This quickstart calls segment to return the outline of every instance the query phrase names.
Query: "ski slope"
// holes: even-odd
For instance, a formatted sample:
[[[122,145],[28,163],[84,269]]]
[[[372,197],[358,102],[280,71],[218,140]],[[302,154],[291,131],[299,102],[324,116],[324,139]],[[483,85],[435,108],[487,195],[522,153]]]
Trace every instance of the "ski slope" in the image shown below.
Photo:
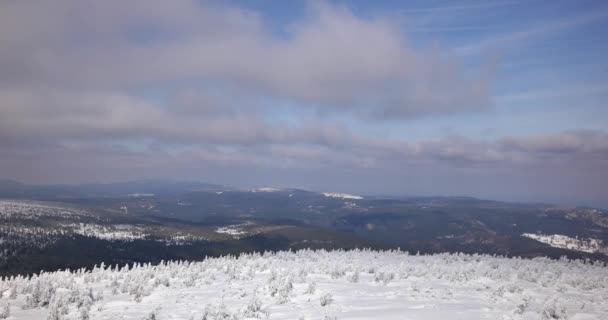
[[[504,319],[570,319],[577,320],[608,319],[608,269],[605,264],[540,258],[531,260],[511,259],[481,255],[445,254],[426,256],[411,255],[398,251],[305,251],[255,254],[207,259],[201,262],[171,262],[158,265],[137,265],[132,268],[98,267],[90,271],[44,273],[30,278],[19,277],[1,280],[0,318],[11,319],[168,319],[200,320],[205,319]]]

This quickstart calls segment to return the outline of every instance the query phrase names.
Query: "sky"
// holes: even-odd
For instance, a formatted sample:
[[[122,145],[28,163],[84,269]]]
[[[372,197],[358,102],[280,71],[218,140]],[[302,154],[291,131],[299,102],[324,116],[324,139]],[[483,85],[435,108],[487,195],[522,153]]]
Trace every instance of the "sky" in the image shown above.
[[[471,196],[501,200],[544,202],[608,207],[608,40],[608,3],[604,1],[363,1],[328,1],[76,0],[4,0],[0,4],[0,177],[31,183],[107,182],[146,179],[195,180],[243,187],[260,186],[288,187],[367,194]]]

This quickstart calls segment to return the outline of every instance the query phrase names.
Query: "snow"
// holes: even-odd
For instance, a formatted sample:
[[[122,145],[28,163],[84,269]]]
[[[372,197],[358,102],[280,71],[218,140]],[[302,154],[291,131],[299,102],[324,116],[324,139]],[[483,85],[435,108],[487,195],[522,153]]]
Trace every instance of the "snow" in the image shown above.
[[[77,224],[67,224],[62,226],[73,233],[88,237],[92,237],[103,240],[112,241],[129,241],[146,239],[161,242],[167,245],[183,245],[202,240],[208,241],[208,239],[201,236],[185,233],[178,232],[170,235],[166,235],[162,237],[154,236],[150,231],[144,227],[133,225],[124,224],[104,225],[79,223]]]
[[[344,193],[326,192],[322,194],[326,197],[335,198],[348,199],[359,200],[363,199],[363,197],[356,195],[355,195]]]
[[[154,195],[155,194],[145,193],[133,193],[135,194],[130,194],[127,196],[132,197],[137,197],[135,198],[142,197],[153,197]]]
[[[602,240],[592,238],[584,239],[572,238],[564,235],[556,234],[550,235],[525,233],[522,236],[547,244],[553,247],[589,253],[599,253],[608,254],[608,248],[604,247]]]
[[[343,207],[343,208],[355,211],[356,211],[362,212],[370,210],[368,208],[359,206],[357,203],[350,201],[345,201]]]
[[[199,241],[209,241],[208,237],[195,233],[187,232],[183,233],[172,229],[166,229],[143,224],[117,224],[108,219],[89,213],[91,212],[49,202],[17,201],[0,200],[0,220],[5,219],[5,223],[0,225],[0,242],[4,249],[0,248],[0,262],[14,258],[19,251],[13,248],[25,245],[42,249],[54,243],[61,238],[73,238],[77,235],[109,241],[120,241],[151,240],[163,243],[168,246],[188,244]],[[41,224],[37,221],[50,218],[52,219],[52,224]],[[127,213],[128,208],[122,205],[120,209]],[[245,227],[245,223],[234,227]],[[237,237],[241,234],[235,233],[232,237]],[[0,304],[0,314],[2,309]]]
[[[344,207],[349,208],[354,208],[358,207],[356,203],[347,201],[344,202]]]
[[[259,188],[258,188],[250,190],[252,192],[278,192],[283,190],[281,189],[270,187],[261,187]]]
[[[0,309],[10,304],[10,320],[50,319],[160,319],[418,319],[558,319],[591,320],[608,319],[608,269],[604,264],[540,258],[530,260],[501,258],[483,255],[443,254],[428,256],[409,255],[399,251],[305,251],[241,255],[207,259],[201,262],[173,262],[156,265],[137,265],[132,269],[97,267],[91,271],[43,273],[31,278],[20,277],[0,280]]]
[[[85,216],[90,215],[86,211],[65,206],[57,205],[50,203],[42,203],[31,201],[0,200],[0,218],[11,218],[34,219],[47,216],[56,217],[62,217]]]
[[[204,237],[190,234],[184,234],[179,233],[169,236],[171,237],[159,238],[155,239],[155,241],[163,243],[170,246],[179,245],[184,245],[192,243],[196,241],[209,241],[209,239]]]
[[[73,233],[89,237],[92,237],[103,240],[116,241],[114,240],[129,241],[140,239],[144,239],[148,236],[144,232],[145,229],[130,225],[118,225],[104,226],[96,224],[90,224],[81,223],[63,226],[72,229]]]
[[[234,225],[236,226],[231,226],[221,227],[217,228],[215,232],[218,233],[223,234],[227,234],[236,238],[238,238],[243,235],[247,234],[246,232],[239,228],[238,229],[238,225]]]

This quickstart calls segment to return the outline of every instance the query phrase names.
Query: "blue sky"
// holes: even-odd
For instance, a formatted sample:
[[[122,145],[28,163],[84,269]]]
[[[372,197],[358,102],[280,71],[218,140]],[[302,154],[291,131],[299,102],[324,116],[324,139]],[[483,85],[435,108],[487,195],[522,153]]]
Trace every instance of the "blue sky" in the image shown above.
[[[608,27],[608,4],[604,1],[219,1],[178,0],[94,1],[60,0],[52,4],[34,1],[12,1],[0,3],[0,113],[0,176],[35,183],[69,183],[157,178],[192,179],[242,186],[266,185],[378,194],[465,195],[519,201],[541,201],[608,206],[608,65],[605,59],[608,47],[604,34]]]
[[[605,60],[608,44],[604,39],[608,24],[608,5],[603,1],[362,1],[332,1],[335,5],[346,6],[359,16],[368,18],[377,15],[391,15],[400,25],[407,40],[422,48],[435,45],[453,54],[466,66],[475,69],[486,63],[495,63],[492,86],[493,109],[483,113],[412,119],[405,125],[398,123],[382,124],[379,130],[377,123],[361,130],[379,131],[389,136],[413,139],[422,139],[450,134],[479,138],[494,138],[511,134],[520,135],[550,133],[561,130],[575,130],[581,127],[600,130],[607,126],[608,112],[605,103],[608,93],[608,65]],[[259,11],[276,34],[283,35],[290,24],[305,15],[307,1],[230,1],[234,5]],[[355,121],[352,126],[366,126]],[[288,118],[293,115],[285,114],[280,119]]]

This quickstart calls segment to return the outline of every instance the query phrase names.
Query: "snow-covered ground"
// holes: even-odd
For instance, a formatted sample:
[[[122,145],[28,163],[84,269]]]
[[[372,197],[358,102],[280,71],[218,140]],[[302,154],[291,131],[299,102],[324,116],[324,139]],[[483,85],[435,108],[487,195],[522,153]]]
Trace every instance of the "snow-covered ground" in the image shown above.
[[[601,240],[592,238],[586,239],[582,239],[574,238],[563,235],[556,234],[550,235],[525,233],[522,236],[547,244],[553,247],[590,253],[599,253],[608,254],[608,249],[606,248]]]
[[[210,240],[205,237],[199,235],[188,233],[176,232],[171,234],[155,235],[152,229],[136,225],[122,224],[103,225],[79,223],[77,224],[68,224],[63,226],[67,231],[84,236],[110,241],[125,241],[142,240],[146,239],[164,243],[168,245],[182,245],[191,243],[197,241]]]
[[[129,241],[139,239],[145,239],[147,236],[144,229],[136,226],[128,225],[110,225],[106,226],[94,224],[88,224],[80,223],[78,224],[73,224],[64,226],[74,231],[72,232],[74,233],[89,237],[92,237],[104,240],[114,240]]]
[[[249,190],[252,192],[277,192],[282,191],[282,189],[270,187],[261,187],[253,189]]]
[[[0,316],[9,304],[9,319],[186,319],[432,319],[568,319],[575,320],[608,319],[608,268],[603,264],[540,258],[530,260],[510,259],[478,255],[444,254],[429,256],[413,256],[402,252],[342,251],[306,251],[257,254],[208,259],[202,262],[171,262],[156,266],[139,265],[132,269],[96,268],[92,271],[43,273],[32,278],[11,278],[0,281]]]
[[[138,198],[141,197],[154,197],[154,194],[148,193],[132,193],[134,194],[130,194],[127,196],[132,197]]]
[[[43,216],[62,217],[85,216],[90,215],[86,211],[65,206],[51,204],[31,201],[14,200],[0,200],[0,218],[7,218],[36,219]]]
[[[356,195],[344,193],[326,192],[322,194],[326,197],[335,198],[348,199],[359,200],[363,199],[363,197]]]
[[[226,234],[238,239],[242,236],[247,234],[247,232],[240,228],[246,225],[232,225],[230,226],[220,227],[215,230],[216,233],[222,234]]]
[[[179,233],[174,234],[169,237],[161,238],[156,238],[154,239],[155,241],[163,243],[167,245],[183,245],[190,244],[196,241],[209,241],[209,239],[205,237],[191,234],[184,234],[177,232]]]

